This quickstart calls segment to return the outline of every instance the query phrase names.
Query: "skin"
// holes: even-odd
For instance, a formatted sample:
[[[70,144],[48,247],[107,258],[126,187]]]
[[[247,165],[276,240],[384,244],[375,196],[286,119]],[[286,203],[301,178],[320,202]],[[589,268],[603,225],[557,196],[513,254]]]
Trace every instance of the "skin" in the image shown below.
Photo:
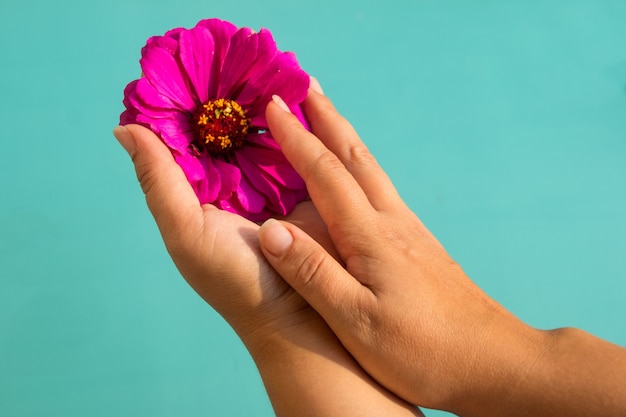
[[[137,124],[114,129],[115,136],[131,157],[148,206],[156,221],[168,251],[182,275],[198,294],[219,312],[240,336],[256,363],[277,416],[337,416],[342,415],[423,416],[417,408],[394,395],[371,378],[345,349],[324,321],[270,266],[260,250],[258,239],[259,226],[237,215],[219,210],[210,205],[200,205],[184,174],[166,147],[152,132]],[[312,203],[308,201],[301,204],[285,219],[319,240],[331,254],[334,250],[325,227]]]
[[[331,254],[304,230],[289,222],[270,220],[259,229],[259,237],[264,255],[275,269],[321,316],[361,366],[378,382],[408,402],[449,411],[462,416],[626,416],[626,350],[582,331],[570,328],[542,331],[526,325],[489,297],[472,282],[417,217],[403,202],[390,181],[348,122],[339,115],[328,98],[316,87],[303,104],[314,133],[307,132],[277,97],[268,106],[266,114],[270,129],[288,159],[306,182],[311,198],[323,221],[336,251]]]

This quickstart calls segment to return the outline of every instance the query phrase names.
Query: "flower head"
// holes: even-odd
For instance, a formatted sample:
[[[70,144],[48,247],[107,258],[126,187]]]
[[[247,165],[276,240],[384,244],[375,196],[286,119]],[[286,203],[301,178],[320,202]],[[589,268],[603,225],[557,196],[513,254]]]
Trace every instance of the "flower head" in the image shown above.
[[[265,116],[265,109],[273,94],[279,95],[303,124],[307,126],[300,105],[306,96],[310,78],[299,66],[293,53],[279,51],[270,32],[265,29],[255,32],[248,28],[240,28],[219,19],[201,20],[193,29],[177,28],[149,39],[141,52],[142,77],[128,84],[124,93],[125,110],[120,117],[121,124],[138,123],[151,129],[168,146],[202,204],[211,203],[222,209],[240,214],[254,221],[263,220],[273,215],[285,215],[307,196],[305,184],[286,159],[269,131]]]

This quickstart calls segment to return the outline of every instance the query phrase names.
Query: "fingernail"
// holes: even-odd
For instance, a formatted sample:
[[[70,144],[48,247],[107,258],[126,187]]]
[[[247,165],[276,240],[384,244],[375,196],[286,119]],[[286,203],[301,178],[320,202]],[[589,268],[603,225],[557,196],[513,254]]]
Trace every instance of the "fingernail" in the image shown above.
[[[272,95],[272,99],[280,108],[286,112],[291,113],[290,109],[289,108],[280,96],[276,95]]]
[[[274,256],[279,257],[286,253],[293,243],[293,237],[289,231],[278,221],[274,219],[269,219],[261,226],[262,243],[267,250]]]
[[[316,78],[311,76],[310,79],[310,88],[314,91],[320,94],[324,95],[324,93],[320,84]]]
[[[113,131],[114,135],[122,147],[131,155],[135,151],[136,145],[134,138],[132,134],[126,127],[122,126],[117,126]]]

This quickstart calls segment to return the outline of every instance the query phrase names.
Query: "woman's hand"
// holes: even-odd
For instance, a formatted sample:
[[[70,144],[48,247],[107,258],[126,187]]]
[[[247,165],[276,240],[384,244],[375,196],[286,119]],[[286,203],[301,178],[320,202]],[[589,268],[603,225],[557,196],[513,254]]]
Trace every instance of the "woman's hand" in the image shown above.
[[[121,143],[125,143],[135,165],[139,182],[145,194],[148,206],[156,221],[167,249],[180,272],[197,293],[218,311],[238,332],[262,326],[264,321],[282,320],[290,316],[290,312],[302,310],[307,305],[274,272],[264,259],[259,249],[257,236],[258,226],[242,217],[216,208],[211,205],[200,205],[181,169],[175,162],[169,151],[152,132],[137,124],[118,128],[115,132]],[[298,223],[306,227],[306,220]]]
[[[278,98],[268,106],[266,114],[270,129],[288,159],[306,182],[312,200],[326,225],[338,256],[337,260],[304,231],[287,222],[268,222],[260,228],[260,239],[265,256],[274,267],[323,317],[344,345],[370,375],[397,395],[414,404],[456,412],[463,416],[558,415],[582,415],[592,409],[599,415],[615,409],[615,395],[625,394],[626,358],[622,349],[576,332],[541,332],[522,323],[480,290],[465,274],[422,223],[404,204],[390,181],[348,122],[338,114],[328,99],[319,93],[311,93],[305,102],[304,110],[314,133],[306,131]],[[623,412],[626,398],[617,404]],[[599,387],[597,382],[598,378],[608,382]],[[588,399],[588,392],[594,392],[593,402]],[[589,359],[595,366],[583,365]],[[622,380],[617,391],[614,384]]]

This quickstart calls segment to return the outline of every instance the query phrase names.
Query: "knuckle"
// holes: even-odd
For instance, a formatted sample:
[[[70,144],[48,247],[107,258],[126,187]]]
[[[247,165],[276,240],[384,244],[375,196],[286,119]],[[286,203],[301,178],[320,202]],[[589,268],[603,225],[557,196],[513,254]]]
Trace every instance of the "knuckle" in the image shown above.
[[[147,196],[153,188],[158,181],[158,173],[143,164],[139,161],[135,161],[137,179],[144,194]]]
[[[376,318],[371,305],[360,302],[356,302],[352,310],[352,321],[355,326],[354,328],[356,332],[363,335],[367,335],[373,333],[376,329],[377,331]]]
[[[356,166],[368,166],[377,165],[377,161],[366,146],[366,145],[361,142],[353,144],[349,146],[347,154],[348,158],[350,164]]]
[[[334,175],[333,173],[339,170],[345,170],[345,167],[342,162],[338,159],[336,155],[329,150],[325,149],[314,159],[310,166],[308,171],[309,175],[312,175],[322,173],[325,175]]]
[[[323,272],[328,261],[326,254],[319,250],[315,250],[306,256],[298,267],[295,274],[296,278],[302,285],[305,288],[315,285],[322,277]]]
[[[329,171],[334,172],[337,170],[343,170],[346,168],[336,155],[327,149],[326,149],[320,153],[311,167],[313,171],[318,172],[327,172]]]

